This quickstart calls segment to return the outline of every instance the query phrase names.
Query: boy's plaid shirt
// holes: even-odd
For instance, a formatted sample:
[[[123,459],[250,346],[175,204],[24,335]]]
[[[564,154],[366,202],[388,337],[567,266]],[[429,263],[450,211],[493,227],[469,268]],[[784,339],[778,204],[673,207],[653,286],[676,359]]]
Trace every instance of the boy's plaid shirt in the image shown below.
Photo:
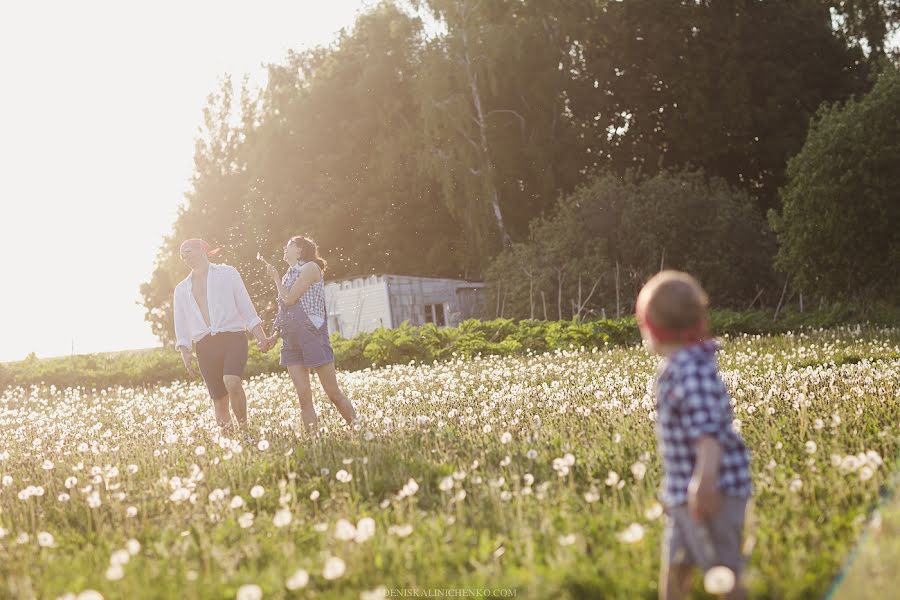
[[[751,492],[748,451],[741,437],[733,429],[733,414],[727,389],[718,372],[715,354],[718,349],[717,343],[711,340],[680,349],[670,356],[660,370],[656,386],[657,406],[656,426],[659,451],[661,455],[664,475],[661,493],[663,502],[669,507],[686,503],[688,486],[693,474],[696,458],[696,442],[703,435],[713,435],[722,446],[722,458],[719,470],[718,487],[723,494],[734,496],[748,496]]]

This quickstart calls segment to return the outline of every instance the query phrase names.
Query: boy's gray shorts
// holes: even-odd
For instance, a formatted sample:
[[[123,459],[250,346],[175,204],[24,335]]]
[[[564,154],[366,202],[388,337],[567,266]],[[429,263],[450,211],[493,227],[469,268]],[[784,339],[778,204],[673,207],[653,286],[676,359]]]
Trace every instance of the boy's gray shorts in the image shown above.
[[[664,533],[663,560],[670,565],[694,565],[705,571],[714,566],[727,566],[738,576],[743,568],[743,559],[741,550],[743,530],[748,497],[723,496],[720,510],[714,517],[702,522],[696,522],[690,514],[687,504],[666,508],[667,520]]]

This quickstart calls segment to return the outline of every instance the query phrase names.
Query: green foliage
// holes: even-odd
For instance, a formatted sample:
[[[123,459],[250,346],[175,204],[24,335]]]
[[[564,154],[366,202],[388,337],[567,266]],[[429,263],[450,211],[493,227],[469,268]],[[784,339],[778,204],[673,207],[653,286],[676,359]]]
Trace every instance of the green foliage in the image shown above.
[[[641,348],[458,360],[432,365],[401,365],[341,376],[341,386],[362,416],[359,430],[348,428],[317,385],[314,399],[323,428],[318,436],[303,436],[293,383],[283,376],[258,377],[247,383],[251,422],[239,439],[223,443],[202,386],[182,384],[104,392],[26,389],[0,395],[0,462],[4,479],[0,501],[0,598],[60,598],[94,589],[105,598],[221,600],[235,598],[241,585],[258,585],[264,598],[314,597],[323,600],[355,598],[372,589],[514,589],[517,598],[655,598],[665,519],[656,498],[662,476],[647,388],[659,361]],[[718,357],[751,458],[754,499],[744,530],[751,545],[744,578],[751,598],[822,598],[855,544],[898,467],[899,329],[864,328],[861,333],[846,329],[771,337],[744,336],[727,340]],[[895,587],[900,519],[896,504],[884,506],[881,536],[871,535],[841,598],[887,598]],[[490,324],[466,323],[468,333],[496,331],[498,340],[515,333],[518,324],[505,320]],[[346,531],[366,518],[375,522],[370,539],[347,539]],[[346,567],[337,579],[324,573],[327,559],[338,557]],[[620,534],[631,526],[641,526],[642,539],[626,544]],[[309,575],[301,590],[287,583],[300,568]],[[705,598],[698,576],[688,597]],[[618,473],[619,485],[608,485],[610,471]]]
[[[553,215],[535,220],[528,243],[516,244],[499,255],[488,272],[503,315],[525,318],[541,315],[546,303],[551,318],[579,317],[630,312],[638,288],[662,266],[689,271],[699,279],[718,306],[747,307],[764,288],[775,298],[778,288],[770,268],[774,247],[774,239],[749,195],[718,178],[707,179],[701,172],[661,172],[647,179],[628,173],[623,178],[608,174],[597,178],[560,201]]]
[[[808,119],[823,101],[843,100],[866,89],[867,64],[857,44],[860,35],[833,30],[830,7],[845,15],[878,15],[871,2],[728,2],[660,3],[655,0],[629,0],[622,2],[420,0],[379,3],[365,12],[331,46],[290,53],[270,68],[266,89],[235,91],[229,79],[210,99],[197,140],[193,181],[170,236],[163,241],[151,279],[141,289],[147,319],[163,343],[172,343],[172,289],[187,272],[177,257],[178,242],[187,237],[203,237],[224,249],[222,260],[239,268],[264,318],[273,317],[275,296],[256,256],[259,250],[273,259],[288,237],[305,232],[320,241],[332,278],[376,272],[479,279],[500,249],[533,236],[547,239],[554,256],[566,256],[554,230],[560,221],[544,220],[560,196],[567,196],[593,172],[653,174],[666,169],[701,168],[709,176],[751,191],[757,208],[774,206],[787,159],[801,148]],[[595,304],[612,305],[608,292],[613,265],[601,261],[611,250],[600,245],[577,255],[585,260],[553,273],[555,286],[546,290],[549,319],[589,314]],[[516,293],[500,316],[544,318],[543,299],[528,275],[529,294]],[[602,273],[604,289],[588,303],[578,302],[578,273],[584,297]],[[867,39],[877,40],[878,26],[863,27]],[[872,20],[847,18],[847,27]],[[743,296],[738,286],[727,290],[749,304]],[[731,269],[732,278],[743,272],[742,264]]]
[[[406,322],[396,329],[381,329],[348,339],[333,335],[331,341],[334,350],[336,368],[352,372],[376,366],[443,361],[455,357],[531,355],[573,348],[589,349],[633,345],[639,343],[640,337],[634,317],[626,317],[617,320],[553,321],[497,319],[486,321],[466,320],[457,327],[438,328],[432,324],[415,327]],[[186,378],[179,353],[169,349],[152,350],[43,359],[32,356],[21,362],[0,364],[0,390],[11,386],[52,385],[58,388],[77,387],[102,389],[115,386],[132,387],[168,383]],[[741,311],[715,310],[710,313],[711,328],[716,335],[771,334],[813,329],[825,329],[853,323],[867,323],[894,326],[900,325],[900,307],[883,303],[864,305],[836,304],[818,311],[801,313],[794,309],[782,311],[776,321],[771,310]],[[279,364],[277,350],[264,355],[251,343],[246,376],[251,376],[284,371]]]
[[[900,144],[900,69],[891,66],[881,75],[872,91],[861,99],[823,107],[812,124],[803,150],[789,162],[789,182],[782,192],[783,212],[770,216],[780,243],[777,264],[800,289],[822,293],[834,297],[878,297],[896,295],[900,290],[897,266],[900,262]]]

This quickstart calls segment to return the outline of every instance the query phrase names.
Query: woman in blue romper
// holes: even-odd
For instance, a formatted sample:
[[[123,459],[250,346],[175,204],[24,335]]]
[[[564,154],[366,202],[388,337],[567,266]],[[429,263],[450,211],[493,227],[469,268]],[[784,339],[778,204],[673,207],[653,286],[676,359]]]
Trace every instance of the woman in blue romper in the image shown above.
[[[310,381],[310,370],[315,371],[325,392],[347,423],[352,425],[356,417],[355,408],[338,386],[334,365],[334,356],[329,340],[324,282],[325,261],[319,256],[316,244],[308,238],[296,235],[285,245],[283,258],[291,267],[281,279],[274,265],[267,265],[267,273],[274,281],[278,290],[278,314],[275,321],[275,334],[268,340],[273,345],[279,333],[283,340],[280,364],[286,367],[292,379],[298,395],[303,423],[309,430],[318,431],[318,418],[312,402],[312,391]]]

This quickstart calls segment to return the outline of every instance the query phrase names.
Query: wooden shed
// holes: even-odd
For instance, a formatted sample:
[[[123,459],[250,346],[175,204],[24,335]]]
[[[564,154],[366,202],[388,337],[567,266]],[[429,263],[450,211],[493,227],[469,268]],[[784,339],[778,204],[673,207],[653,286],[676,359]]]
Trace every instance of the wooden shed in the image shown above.
[[[325,287],[330,331],[350,338],[360,332],[370,332],[381,327],[394,328],[407,321],[415,325],[433,323],[439,327],[454,326],[466,319],[479,316],[484,303],[484,283],[461,280],[384,274],[338,280],[327,282]]]

